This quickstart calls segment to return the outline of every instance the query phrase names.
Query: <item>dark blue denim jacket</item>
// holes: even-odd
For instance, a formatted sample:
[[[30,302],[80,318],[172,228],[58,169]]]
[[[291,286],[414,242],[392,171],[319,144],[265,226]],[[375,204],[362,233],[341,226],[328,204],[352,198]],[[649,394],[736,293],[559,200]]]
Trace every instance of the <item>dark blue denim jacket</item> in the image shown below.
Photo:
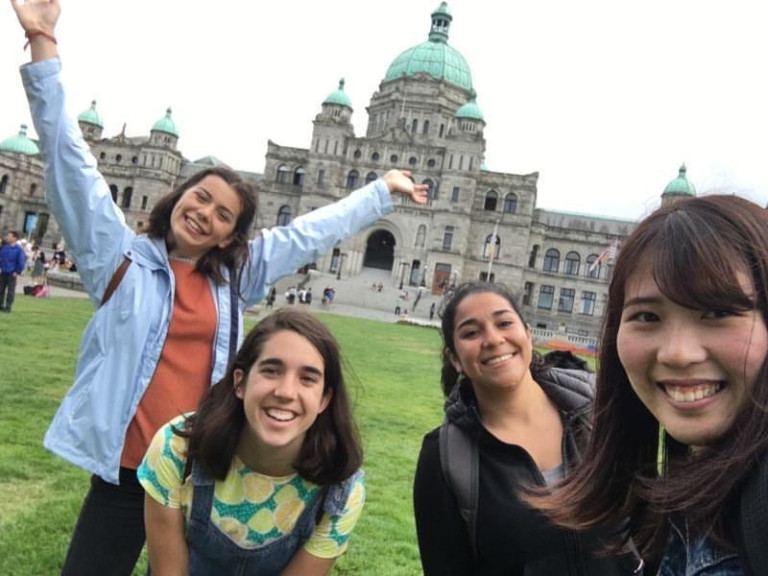
[[[724,551],[710,539],[695,536],[690,533],[687,521],[681,518],[670,519],[670,532],[664,556],[660,567],[657,576],[745,576],[737,553]]]

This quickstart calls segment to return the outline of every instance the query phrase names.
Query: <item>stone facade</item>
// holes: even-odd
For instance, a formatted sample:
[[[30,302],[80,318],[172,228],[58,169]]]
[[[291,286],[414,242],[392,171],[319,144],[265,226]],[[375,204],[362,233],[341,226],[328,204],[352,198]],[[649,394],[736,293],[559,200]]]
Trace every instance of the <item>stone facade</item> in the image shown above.
[[[244,174],[259,190],[259,212],[255,229],[279,225],[346,196],[352,190],[394,168],[410,170],[415,180],[430,185],[430,202],[422,207],[403,197],[395,198],[395,212],[358,236],[345,240],[314,264],[319,271],[354,276],[364,274],[367,268],[389,270],[391,285],[427,286],[435,295],[451,284],[487,278],[506,284],[517,295],[527,319],[534,328],[588,337],[596,337],[608,289],[610,259],[591,265],[634,228],[631,221],[542,210],[536,207],[538,173],[518,175],[487,170],[484,165],[486,142],[483,134],[486,124],[475,103],[476,96],[467,67],[459,84],[446,74],[417,71],[382,81],[369,102],[366,136],[356,136],[351,120],[353,109],[341,87],[325,101],[314,120],[312,136],[307,148],[286,147],[269,141],[263,176],[249,172]],[[177,149],[177,132],[153,129],[148,137],[102,137],[100,126],[81,121],[81,127],[118,206],[122,209],[130,226],[140,230],[156,201],[180,181],[201,168],[221,163],[213,157],[189,163]],[[0,151],[0,176],[6,183],[0,194],[0,228],[22,228],[26,214],[45,214],[41,158]],[[443,6],[434,13],[430,41],[447,42],[449,16]],[[60,240],[59,230],[51,218],[43,242],[47,246]]]

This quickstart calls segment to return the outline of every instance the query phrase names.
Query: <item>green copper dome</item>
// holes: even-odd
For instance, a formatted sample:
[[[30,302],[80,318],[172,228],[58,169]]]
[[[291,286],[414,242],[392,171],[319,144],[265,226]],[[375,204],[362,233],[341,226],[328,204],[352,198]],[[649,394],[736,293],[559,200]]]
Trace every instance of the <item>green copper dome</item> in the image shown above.
[[[452,17],[444,1],[431,15],[432,23],[428,41],[408,49],[399,55],[392,63],[387,70],[384,81],[391,81],[403,77],[407,77],[422,73],[426,73],[438,80],[442,79],[454,85],[467,90],[472,90],[471,73],[467,62],[459,52],[447,44],[449,30]]]
[[[90,108],[83,112],[78,116],[78,121],[87,123],[98,126],[103,129],[104,123],[100,116],[96,110],[96,101],[92,100]]]
[[[27,125],[22,123],[18,135],[9,138],[1,142],[0,143],[0,151],[24,154],[29,155],[36,155],[40,153],[38,146],[31,139],[27,137]]]
[[[171,108],[169,107],[166,112],[165,117],[157,121],[153,126],[152,131],[158,131],[170,134],[177,137],[179,136],[176,126],[171,116],[172,112]]]
[[[328,95],[328,97],[324,100],[323,104],[333,104],[338,105],[345,106],[352,109],[352,105],[350,99],[344,91],[345,81],[343,77],[339,82],[339,86],[337,90]]]
[[[686,178],[687,167],[683,163],[680,168],[678,177],[671,181],[664,190],[664,194],[679,194],[695,196],[696,194],[695,188],[691,182]]]
[[[476,120],[484,121],[483,115],[476,102],[476,93],[472,89],[470,100],[465,104],[456,112],[455,117]]]

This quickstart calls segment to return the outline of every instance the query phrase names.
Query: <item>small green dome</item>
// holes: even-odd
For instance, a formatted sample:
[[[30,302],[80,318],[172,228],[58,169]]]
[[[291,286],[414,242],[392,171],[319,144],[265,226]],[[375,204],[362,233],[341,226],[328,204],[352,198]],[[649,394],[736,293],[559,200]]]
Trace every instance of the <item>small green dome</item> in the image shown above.
[[[169,107],[166,112],[165,117],[157,121],[153,126],[152,131],[158,131],[170,134],[174,136],[178,137],[178,131],[174,122],[171,116],[172,112],[171,108]]]
[[[687,169],[684,163],[682,164],[679,170],[679,175],[668,184],[664,190],[663,194],[674,194],[695,196],[696,194],[695,188],[691,182],[687,179],[686,175]]]
[[[0,151],[24,154],[27,155],[37,155],[41,152],[33,140],[27,137],[27,125],[22,123],[18,135],[9,138],[1,142],[0,143]]]
[[[462,55],[456,50],[447,44],[449,30],[452,17],[445,2],[440,5],[431,15],[432,23],[428,41],[408,49],[400,54],[392,63],[387,70],[384,81],[391,81],[403,77],[407,77],[422,73],[426,73],[439,80],[443,79],[447,82],[464,89],[471,90],[472,84],[470,68]]]
[[[338,89],[327,96],[323,103],[324,104],[332,104],[344,106],[352,109],[352,105],[350,99],[344,91],[345,82],[344,78],[340,79]]]
[[[78,116],[78,121],[87,123],[98,126],[101,128],[105,127],[102,119],[96,110],[96,102],[97,101],[93,100],[90,107]]]
[[[472,89],[470,100],[456,111],[455,117],[476,120],[484,121],[483,115],[476,102],[476,93]]]

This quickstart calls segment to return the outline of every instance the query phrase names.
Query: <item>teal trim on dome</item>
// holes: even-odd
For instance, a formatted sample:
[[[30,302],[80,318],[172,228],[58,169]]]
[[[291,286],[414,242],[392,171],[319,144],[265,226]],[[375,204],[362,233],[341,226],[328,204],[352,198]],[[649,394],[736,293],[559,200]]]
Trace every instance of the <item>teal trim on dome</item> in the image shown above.
[[[37,145],[34,141],[27,137],[27,125],[22,123],[18,135],[9,138],[1,142],[0,143],[0,151],[30,155],[38,155],[40,151]]]
[[[152,131],[158,131],[170,134],[177,137],[179,136],[178,131],[174,122],[171,116],[172,112],[171,108],[169,107],[166,112],[165,117],[157,121],[153,126]]]
[[[339,82],[339,86],[337,90],[328,95],[328,96],[323,102],[323,104],[332,104],[344,106],[352,109],[352,105],[350,99],[344,91],[345,81],[342,77]]]
[[[432,23],[428,41],[408,49],[401,53],[392,63],[387,70],[384,81],[391,81],[404,77],[409,77],[422,73],[426,73],[438,80],[443,79],[447,82],[464,89],[472,90],[472,82],[470,69],[464,57],[456,50],[447,44],[450,25],[452,18],[444,1],[432,14]]]
[[[458,110],[455,115],[456,118],[470,119],[484,121],[483,115],[476,102],[476,95],[472,90],[471,99]]]
[[[677,194],[695,196],[696,192],[694,185],[688,180],[686,175],[687,171],[685,164],[682,164],[680,168],[678,177],[671,181],[664,190],[663,194]]]
[[[96,110],[96,100],[92,100],[90,108],[80,114],[77,118],[79,122],[83,122],[98,126],[101,128],[105,127],[102,119]]]

